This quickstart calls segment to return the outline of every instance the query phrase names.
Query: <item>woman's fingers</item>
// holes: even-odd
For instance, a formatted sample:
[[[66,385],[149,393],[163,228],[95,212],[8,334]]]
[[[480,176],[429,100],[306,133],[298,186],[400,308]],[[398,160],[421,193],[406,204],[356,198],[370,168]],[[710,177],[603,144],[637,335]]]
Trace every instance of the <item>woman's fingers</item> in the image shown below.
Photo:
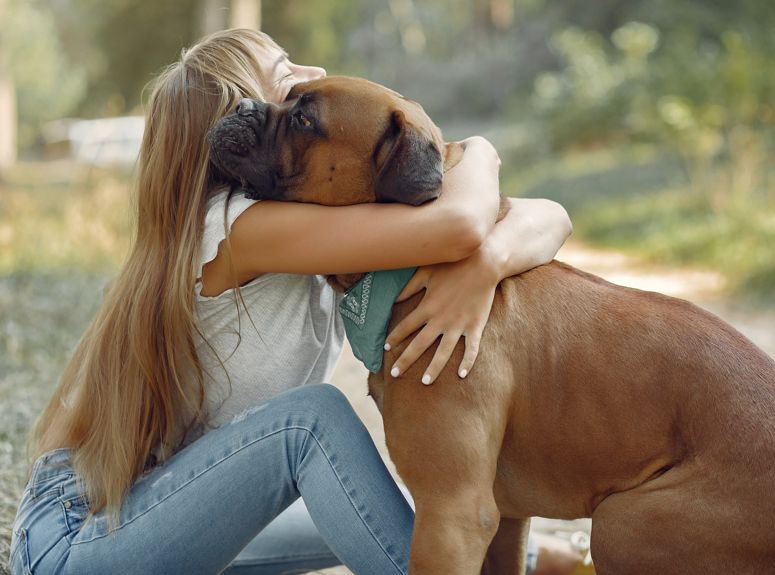
[[[410,335],[427,323],[428,318],[420,307],[416,308],[400,321],[386,338],[385,349],[387,351],[399,344]]]
[[[398,377],[414,364],[419,358],[438,338],[439,334],[427,325],[412,341],[392,366],[390,374],[394,377]],[[429,385],[435,381],[451,357],[462,333],[458,332],[449,332],[444,334],[431,362],[421,378],[422,383]],[[469,374],[478,356],[481,337],[482,328],[478,328],[469,335],[465,335],[465,349],[464,356],[458,368],[458,376],[463,379]]]
[[[426,287],[427,274],[421,269],[415,272],[409,281],[396,299],[395,302],[402,302]]]
[[[435,341],[440,334],[427,324],[414,338],[404,350],[391,368],[391,377],[398,377],[408,369]]]
[[[474,332],[465,336],[465,349],[464,356],[458,370],[458,375],[460,378],[464,378],[470,373],[473,366],[478,355],[479,347],[481,339],[481,334],[483,330],[483,326],[474,331]]]
[[[447,333],[443,336],[431,362],[425,372],[422,378],[422,384],[429,385],[434,382],[450,358],[462,334],[458,333],[452,334]]]

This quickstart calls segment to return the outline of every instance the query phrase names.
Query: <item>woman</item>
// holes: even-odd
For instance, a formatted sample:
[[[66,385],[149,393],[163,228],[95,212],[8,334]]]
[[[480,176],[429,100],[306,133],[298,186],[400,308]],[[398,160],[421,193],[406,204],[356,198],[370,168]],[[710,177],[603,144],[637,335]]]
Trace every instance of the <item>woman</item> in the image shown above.
[[[270,38],[250,30],[229,30],[203,39],[158,77],[149,105],[139,162],[136,195],[136,233],[130,253],[32,433],[35,463],[15,521],[11,557],[12,573],[217,573],[227,568],[257,573],[334,564],[334,554],[358,574],[406,573],[413,514],[345,398],[326,382],[342,347],[342,325],[336,310],[338,299],[318,274],[423,265],[403,295],[425,288],[426,294],[405,334],[426,325],[394,367],[403,372],[438,335],[444,339],[423,380],[433,382],[462,334],[467,350],[459,374],[470,372],[498,280],[550,260],[571,230],[564,210],[551,202],[522,199],[505,219],[494,225],[498,201],[498,158],[492,146],[481,138],[470,139],[461,163],[445,176],[441,198],[425,206],[371,205],[339,207],[252,201],[217,186],[209,166],[206,131],[244,97],[282,102],[293,84],[325,75],[324,69],[294,65]],[[310,515],[324,542],[304,543],[311,528]],[[269,524],[301,495],[307,507],[296,506]],[[357,228],[358,242],[349,241]]]

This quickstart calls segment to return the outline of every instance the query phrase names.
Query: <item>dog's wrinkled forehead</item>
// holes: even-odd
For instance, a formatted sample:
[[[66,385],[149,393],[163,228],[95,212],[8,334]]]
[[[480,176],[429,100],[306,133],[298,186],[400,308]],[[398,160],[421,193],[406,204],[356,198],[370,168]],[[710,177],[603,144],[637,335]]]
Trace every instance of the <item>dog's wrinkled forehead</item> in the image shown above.
[[[335,76],[298,84],[293,87],[288,96],[289,101],[300,97],[313,101],[320,98],[325,99],[327,104],[324,109],[324,116],[320,119],[325,125],[330,137],[353,138],[352,131],[367,133],[372,133],[382,128],[393,112],[402,112],[406,123],[441,149],[443,145],[442,133],[425,112],[421,105],[384,86],[359,78]],[[381,113],[376,112],[381,108]]]

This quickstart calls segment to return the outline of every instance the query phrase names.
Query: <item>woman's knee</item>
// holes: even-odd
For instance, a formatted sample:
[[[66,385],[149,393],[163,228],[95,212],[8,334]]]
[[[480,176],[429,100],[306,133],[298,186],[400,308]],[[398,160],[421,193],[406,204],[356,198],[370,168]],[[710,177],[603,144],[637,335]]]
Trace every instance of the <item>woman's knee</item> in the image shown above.
[[[300,440],[310,434],[319,439],[325,438],[325,444],[337,444],[341,441],[356,441],[359,436],[368,436],[368,433],[346,397],[340,390],[330,384],[311,384],[297,387],[280,394],[261,406],[249,409],[236,417],[232,423],[247,429],[249,435],[273,433],[284,430],[284,436]]]
[[[328,437],[332,440],[336,436],[348,437],[354,441],[360,435],[368,436],[366,429],[345,395],[335,386],[328,384],[314,384],[298,387],[287,397],[291,419],[301,418],[309,424],[310,430]]]
[[[294,411],[302,410],[314,414],[326,417],[330,415],[337,416],[354,413],[351,405],[345,395],[335,386],[323,383],[300,386],[284,394],[284,398]]]

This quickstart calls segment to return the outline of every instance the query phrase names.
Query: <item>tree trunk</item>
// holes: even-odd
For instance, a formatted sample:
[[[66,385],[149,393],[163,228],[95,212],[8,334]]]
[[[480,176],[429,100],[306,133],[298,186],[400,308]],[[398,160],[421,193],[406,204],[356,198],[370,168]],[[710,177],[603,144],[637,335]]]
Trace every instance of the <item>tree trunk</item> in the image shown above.
[[[231,28],[246,28],[261,29],[261,0],[232,0],[229,23]]]
[[[8,67],[7,47],[0,45],[0,173],[15,163],[17,156],[17,116],[15,88],[13,78]],[[7,21],[7,0],[0,0],[0,22]]]
[[[207,35],[226,28],[227,16],[230,2],[227,0],[204,0],[201,4],[201,26],[203,35]]]
[[[201,7],[201,19],[202,33],[206,35],[227,28],[244,28],[261,29],[261,0],[203,0]]]

